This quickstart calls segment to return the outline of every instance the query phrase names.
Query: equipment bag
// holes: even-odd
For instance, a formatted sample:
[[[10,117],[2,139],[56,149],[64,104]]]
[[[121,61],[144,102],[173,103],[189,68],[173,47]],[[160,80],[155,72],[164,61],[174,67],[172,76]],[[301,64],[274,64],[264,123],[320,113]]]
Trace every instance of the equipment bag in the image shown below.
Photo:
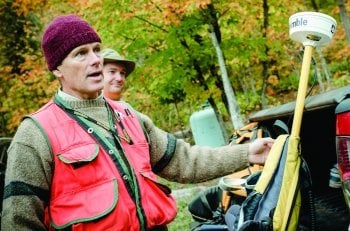
[[[286,135],[281,135],[276,140],[269,155],[263,170],[253,190],[247,197],[241,205],[236,204],[231,206],[225,215],[225,221],[230,231],[266,230],[314,230],[315,225],[313,219],[314,215],[313,201],[311,191],[311,179],[306,162],[302,160],[301,155],[296,155],[289,152],[299,152],[299,138]]]
[[[216,186],[206,189],[199,193],[188,205],[188,209],[191,214],[194,221],[191,225],[191,231],[208,230],[208,225],[215,230],[227,230],[227,226],[225,224],[224,217],[224,213],[221,205],[222,195],[223,193],[220,187]]]
[[[215,219],[210,216],[203,220],[196,220],[197,228],[191,230],[201,230],[200,227],[204,224],[212,230],[223,230],[221,229],[216,229],[214,225],[226,225],[227,230],[232,231],[245,231],[252,230],[256,231],[289,230],[315,230],[315,212],[312,194],[312,185],[310,173],[306,162],[303,160],[301,155],[293,153],[287,154],[291,152],[299,152],[299,138],[279,134],[288,133],[288,127],[281,121],[275,121],[273,133],[263,133],[273,136],[278,135],[262,171],[257,171],[252,174],[247,176],[245,186],[248,196],[241,198],[237,195],[231,196],[231,200],[227,210],[219,202],[218,196],[209,198],[210,201],[215,197],[216,203],[215,211],[224,212],[224,221]],[[249,142],[259,136],[257,131],[260,129],[259,124],[254,124],[254,126],[250,126],[248,130],[245,130],[244,134],[252,134],[237,142],[237,138],[242,137],[242,133],[236,133],[239,134],[232,142],[236,143],[243,142]],[[201,197],[196,197],[189,205],[204,203]],[[196,206],[189,206],[190,213],[194,216],[198,211]],[[226,192],[219,189],[214,192],[221,195],[221,202]]]
[[[217,186],[209,188],[199,193],[188,205],[188,209],[191,214],[194,221],[191,226],[191,231],[204,230],[228,230],[224,218],[227,208],[233,204],[240,204],[246,199],[246,192],[250,192],[249,188],[253,188],[258,178],[257,171],[261,171],[262,166],[254,165],[235,173],[231,174],[234,177],[244,178],[254,175],[254,180],[253,184],[251,179],[249,182],[249,187],[246,183],[246,189],[244,193],[239,193],[236,191],[233,193],[228,192]],[[232,145],[251,142],[257,138],[266,137],[270,137],[275,138],[277,135],[288,132],[288,127],[282,121],[276,120],[272,127],[270,128],[261,125],[257,122],[252,122],[248,124],[240,129],[235,131],[231,138],[230,142]]]
[[[288,134],[289,132],[288,126],[282,121],[280,120],[276,120],[272,125],[271,127],[266,126],[261,124],[257,122],[251,122],[239,129],[234,131],[230,138],[230,144],[240,144],[254,141],[257,138],[267,137],[276,138],[280,135],[283,134]]]

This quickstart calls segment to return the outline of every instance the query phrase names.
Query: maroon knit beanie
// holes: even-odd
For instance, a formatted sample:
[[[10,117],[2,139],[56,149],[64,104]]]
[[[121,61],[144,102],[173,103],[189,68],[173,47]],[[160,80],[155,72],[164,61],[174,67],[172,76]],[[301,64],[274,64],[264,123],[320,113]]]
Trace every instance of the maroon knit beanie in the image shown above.
[[[52,71],[56,69],[61,63],[66,56],[75,48],[82,45],[89,43],[98,42],[102,42],[99,36],[91,26],[85,21],[76,15],[64,15],[57,17],[50,23],[46,29],[43,34],[42,41],[42,47],[49,70]]]

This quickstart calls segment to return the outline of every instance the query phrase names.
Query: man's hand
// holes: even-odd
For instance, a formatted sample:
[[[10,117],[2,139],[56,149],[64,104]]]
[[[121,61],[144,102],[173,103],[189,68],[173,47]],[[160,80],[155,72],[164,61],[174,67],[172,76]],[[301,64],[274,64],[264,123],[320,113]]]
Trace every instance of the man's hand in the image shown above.
[[[255,164],[264,164],[270,151],[272,146],[274,143],[274,139],[270,138],[271,137],[268,137],[264,138],[259,138],[255,140],[251,143],[249,144],[248,155],[248,159],[250,163]]]

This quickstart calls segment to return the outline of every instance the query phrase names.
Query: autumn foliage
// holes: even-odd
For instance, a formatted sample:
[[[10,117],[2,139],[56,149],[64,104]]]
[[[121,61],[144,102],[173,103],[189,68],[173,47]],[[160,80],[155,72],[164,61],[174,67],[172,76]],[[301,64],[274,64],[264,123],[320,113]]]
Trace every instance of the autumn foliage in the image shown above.
[[[220,111],[225,121],[228,121],[227,101],[224,94],[217,58],[208,32],[209,26],[213,26],[225,58],[225,62],[233,88],[238,97],[241,111],[244,114],[263,108],[261,102],[264,96],[270,106],[286,102],[280,94],[296,92],[302,54],[301,45],[289,40],[288,29],[288,17],[294,13],[306,10],[315,11],[315,3],[319,11],[330,15],[338,21],[338,27],[332,43],[321,50],[323,57],[315,55],[319,70],[328,89],[345,85],[350,83],[348,62],[350,51],[346,38],[346,31],[340,18],[338,6],[332,1],[311,1],[308,6],[305,1],[251,0],[224,1],[196,0],[127,0],[120,1],[108,0],[101,1],[89,0],[80,1],[6,0],[0,3],[0,84],[0,136],[12,136],[24,115],[31,113],[47,102],[57,90],[58,82],[48,71],[40,49],[40,41],[43,28],[54,16],[67,13],[76,13],[88,20],[98,31],[102,38],[104,46],[115,48],[123,55],[138,62],[136,70],[128,79],[128,88],[124,96],[133,106],[152,117],[159,127],[171,131],[182,129],[187,126],[189,116],[208,100]],[[324,75],[326,69],[320,64],[325,60],[332,82],[327,82]],[[267,3],[267,8],[263,8],[263,3]],[[263,78],[265,72],[268,78]],[[350,5],[347,0],[346,7]],[[267,19],[265,14],[268,9]]]

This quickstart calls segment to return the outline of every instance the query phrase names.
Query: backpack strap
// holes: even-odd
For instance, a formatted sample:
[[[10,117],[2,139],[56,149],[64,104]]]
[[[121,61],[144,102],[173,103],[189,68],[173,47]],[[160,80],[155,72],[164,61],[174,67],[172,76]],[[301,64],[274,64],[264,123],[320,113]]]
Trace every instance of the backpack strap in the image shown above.
[[[255,190],[260,193],[263,194],[268,186],[269,183],[271,179],[272,179],[279,164],[282,153],[282,151],[284,148],[286,142],[289,135],[280,135],[275,141],[265,163],[264,170],[261,175],[254,189]]]
[[[276,135],[276,136],[284,134],[289,134],[289,129],[286,123],[285,123],[281,120],[279,120],[277,119],[272,126],[273,126],[273,129]]]

